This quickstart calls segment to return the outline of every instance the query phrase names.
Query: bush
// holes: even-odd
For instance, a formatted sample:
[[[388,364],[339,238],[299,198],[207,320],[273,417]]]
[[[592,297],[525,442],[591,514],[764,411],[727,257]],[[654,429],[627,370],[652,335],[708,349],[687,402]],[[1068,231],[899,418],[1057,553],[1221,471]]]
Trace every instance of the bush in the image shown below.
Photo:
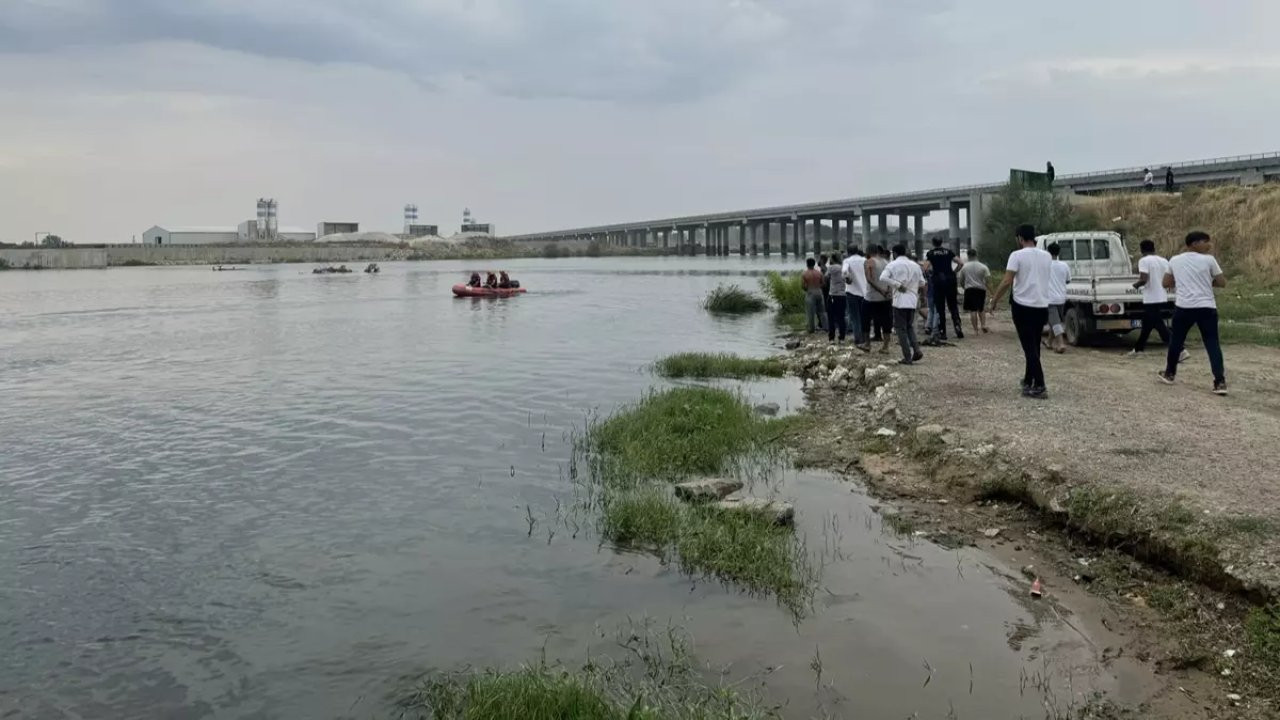
[[[584,256],[589,257],[602,257],[602,248],[601,243],[595,240],[591,240],[587,245],[583,253]]]
[[[9,262],[3,258],[0,258],[0,270],[7,270],[11,268],[11,266]]]
[[[736,285],[720,285],[711,292],[704,301],[703,306],[709,312],[729,314],[749,314],[763,311],[768,308],[767,303],[760,297],[744,290]]]
[[[551,243],[543,246],[541,253],[542,257],[549,259],[556,259],[564,256],[564,254],[559,246],[555,243]]]
[[[803,314],[805,309],[805,292],[799,275],[786,275],[776,272],[769,272],[761,281],[762,291],[777,304],[779,313],[783,315],[798,313]]]
[[[1078,212],[1066,197],[1050,192],[1028,189],[1016,183],[1005,186],[995,197],[988,211],[983,228],[983,257],[992,268],[1004,268],[1010,253],[1017,249],[1015,234],[1017,226],[1028,223],[1034,225],[1038,234],[1091,229],[1095,222],[1088,215]]]

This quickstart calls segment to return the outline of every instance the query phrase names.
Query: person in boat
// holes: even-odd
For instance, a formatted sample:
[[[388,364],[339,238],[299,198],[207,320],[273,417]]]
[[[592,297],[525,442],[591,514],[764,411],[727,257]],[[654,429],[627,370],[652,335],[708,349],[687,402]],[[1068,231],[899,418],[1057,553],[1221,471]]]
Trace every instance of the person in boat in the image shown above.
[[[468,287],[479,288],[481,285],[481,275],[477,272],[473,272],[470,277],[468,284]]]
[[[506,271],[500,271],[498,287],[504,289],[508,289],[513,287],[509,276]]]
[[[498,280],[497,275],[493,272],[488,272],[485,287],[492,289],[498,288]]]

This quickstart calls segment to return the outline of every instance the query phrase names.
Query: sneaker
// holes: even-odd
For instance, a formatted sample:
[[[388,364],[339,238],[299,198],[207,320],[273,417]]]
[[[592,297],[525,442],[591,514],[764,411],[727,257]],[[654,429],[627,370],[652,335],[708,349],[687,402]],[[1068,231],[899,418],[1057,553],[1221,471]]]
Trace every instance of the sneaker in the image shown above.
[[[1145,355],[1144,351],[1134,349],[1127,353],[1126,353],[1125,357],[1129,358],[1133,358],[1142,357]]]
[[[1219,382],[1215,381],[1212,392],[1216,395],[1222,396],[1226,396],[1228,394],[1226,381]]]
[[[1171,385],[1175,384],[1175,376],[1167,374],[1165,370],[1161,370],[1157,372],[1159,378],[1164,384]]]
[[[1037,387],[1032,387],[1025,391],[1024,395],[1029,398],[1036,399],[1048,399],[1047,389],[1041,385]]]
[[[917,351],[912,358],[912,362],[920,362],[924,357],[924,353]]]
[[[1181,353],[1178,359],[1178,362],[1181,363],[1185,362],[1191,358],[1189,352],[1184,349]]]
[[[913,365],[914,361],[906,359],[901,359],[897,361],[897,364],[902,365]]]
[[[984,334],[986,334],[990,332],[988,328],[986,327],[982,327],[980,331]]]
[[[955,335],[956,339],[964,339],[964,333],[958,326],[955,330]]]

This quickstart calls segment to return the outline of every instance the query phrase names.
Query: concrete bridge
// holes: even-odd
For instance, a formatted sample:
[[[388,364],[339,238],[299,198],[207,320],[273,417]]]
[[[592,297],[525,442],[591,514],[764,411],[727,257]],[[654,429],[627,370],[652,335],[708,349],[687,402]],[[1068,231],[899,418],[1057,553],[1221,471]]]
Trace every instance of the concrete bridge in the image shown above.
[[[938,189],[640,221],[510,236],[505,239],[521,242],[588,242],[635,247],[657,247],[678,254],[728,255],[735,244],[740,255],[761,253],[768,256],[775,247],[782,255],[807,253],[810,239],[814,254],[822,251],[821,229],[829,226],[833,249],[854,241],[857,222],[863,242],[914,244],[918,254],[923,252],[924,217],[940,211],[948,212],[950,243],[956,248],[980,245],[984,215],[992,197],[1006,183],[991,183]],[[1280,152],[1151,165],[1157,187],[1163,188],[1165,168],[1173,168],[1177,186],[1226,183],[1257,184],[1280,178]],[[1063,193],[1088,194],[1122,190],[1142,190],[1144,182],[1143,166],[1057,176],[1053,189]],[[896,215],[896,231],[891,237],[887,219]]]

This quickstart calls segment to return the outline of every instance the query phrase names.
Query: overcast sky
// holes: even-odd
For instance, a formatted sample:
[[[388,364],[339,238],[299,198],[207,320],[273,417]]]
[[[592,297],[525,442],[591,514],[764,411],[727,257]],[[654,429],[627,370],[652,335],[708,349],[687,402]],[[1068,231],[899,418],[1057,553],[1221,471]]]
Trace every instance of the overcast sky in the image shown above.
[[[253,216],[259,195],[278,198],[281,224],[313,228],[319,220],[356,220],[366,229],[398,230],[404,203],[417,202],[422,220],[454,230],[465,206],[507,233],[997,180],[1012,166],[1039,169],[1051,158],[1060,173],[1280,149],[1280,49],[1272,35],[1280,23],[1280,2],[1271,0],[618,0],[0,0],[0,240],[20,241],[49,230],[75,242],[126,242],[152,225],[231,225]]]

